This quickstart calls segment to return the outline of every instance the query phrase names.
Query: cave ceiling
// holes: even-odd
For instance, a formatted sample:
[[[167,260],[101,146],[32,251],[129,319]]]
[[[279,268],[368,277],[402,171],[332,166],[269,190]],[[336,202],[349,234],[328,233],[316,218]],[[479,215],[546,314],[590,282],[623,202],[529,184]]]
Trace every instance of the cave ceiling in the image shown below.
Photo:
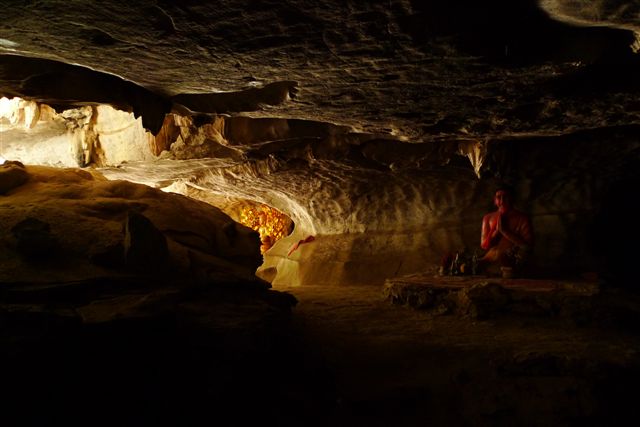
[[[65,1],[0,1],[3,19],[0,36],[3,67],[0,82],[3,93],[20,95],[53,103],[107,102],[125,108],[128,103],[138,113],[149,116],[145,125],[156,132],[159,124],[150,117],[174,109],[196,113],[239,113],[254,117],[280,117],[326,122],[413,142],[459,139],[482,139],[527,134],[561,134],[583,129],[639,122],[640,114],[635,94],[637,61],[634,51],[638,46],[635,30],[640,27],[639,2],[606,0],[597,2],[555,1],[465,1],[239,1]]]

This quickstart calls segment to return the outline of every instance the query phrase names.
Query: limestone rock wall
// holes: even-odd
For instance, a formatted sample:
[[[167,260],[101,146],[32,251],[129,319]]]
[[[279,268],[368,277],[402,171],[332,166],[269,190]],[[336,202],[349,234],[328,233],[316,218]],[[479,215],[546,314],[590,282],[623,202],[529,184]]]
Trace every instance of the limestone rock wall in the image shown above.
[[[294,234],[278,243],[264,255],[265,261],[258,274],[276,284],[316,284],[381,283],[385,278],[421,271],[434,271],[445,253],[467,247],[470,251],[479,250],[480,221],[485,213],[494,209],[492,198],[497,184],[508,183],[517,190],[516,206],[531,215],[535,234],[534,270],[537,275],[576,275],[600,269],[607,252],[597,245],[599,218],[607,192],[619,181],[637,172],[632,160],[637,158],[636,127],[610,127],[561,136],[509,138],[450,144],[418,144],[380,139],[376,135],[355,133],[348,129],[297,121],[235,118],[204,125],[215,138],[199,138],[192,121],[177,127],[181,133],[180,153],[191,160],[154,162],[153,173],[142,164],[129,164],[104,172],[110,176],[142,181],[149,179],[159,185],[171,184],[170,189],[225,205],[224,200],[251,200],[273,206],[290,216],[295,224]],[[212,158],[197,158],[211,153],[212,147],[229,147],[234,155]],[[313,235],[316,240],[301,245],[289,255],[294,244]]]
[[[12,98],[2,97],[0,100],[0,119],[6,119],[11,126],[21,126],[27,129],[32,129],[40,118],[40,105],[36,102],[23,100],[19,98]]]
[[[144,129],[141,118],[136,119],[133,114],[115,109],[107,105],[100,105],[95,107],[96,119],[93,129],[97,139],[95,149],[99,153],[90,160],[99,165],[117,165],[125,161],[147,161],[156,158],[152,152],[153,136]]]
[[[145,132],[139,119],[110,107],[83,107],[55,116],[51,123],[63,124],[75,147],[68,155],[80,164],[90,158],[99,165],[118,165],[104,170],[107,177],[149,184],[227,208],[238,201],[248,200],[273,206],[291,217],[295,224],[294,234],[267,251],[258,275],[277,284],[313,284],[382,283],[386,278],[421,271],[434,271],[445,253],[462,249],[479,250],[480,218],[493,208],[492,197],[496,186],[503,181],[517,189],[517,207],[531,215],[535,234],[534,257],[536,274],[579,274],[600,269],[607,253],[597,242],[600,216],[606,194],[616,183],[634,175],[638,144],[634,138],[635,126],[614,126],[564,135],[508,137],[481,141],[471,139],[436,143],[411,143],[353,131],[348,127],[298,120],[216,116],[211,118],[185,117],[170,113],[156,138]],[[289,253],[295,244],[310,236],[316,239]]]
[[[334,203],[339,200],[349,200],[349,210],[358,220],[359,232],[349,225],[341,230],[319,232],[313,242],[301,246],[289,256],[288,251],[300,239],[304,239],[310,230],[300,230],[268,252],[258,275],[277,284],[306,284],[377,283],[383,278],[421,271],[434,271],[443,254],[465,247],[479,252],[480,222],[484,213],[496,209],[490,203],[498,183],[510,183],[517,191],[516,206],[530,214],[535,236],[534,250],[530,274],[541,276],[579,276],[588,272],[602,272],[608,259],[624,255],[623,247],[629,247],[623,235],[636,236],[638,232],[632,221],[624,221],[624,225],[609,224],[617,215],[605,214],[609,209],[626,218],[638,209],[625,197],[609,207],[612,198],[607,195],[622,185],[628,192],[628,181],[637,175],[639,144],[633,135],[638,130],[633,127],[579,133],[559,138],[495,141],[489,144],[487,157],[480,181],[468,172],[455,171],[446,179],[447,169],[431,174],[405,172],[404,180],[373,182],[374,193],[362,199],[357,188],[342,186],[344,194],[329,193],[326,197]],[[309,204],[316,218],[331,218],[332,225],[346,224],[342,219],[327,213],[323,216]],[[606,232],[607,226],[624,232],[612,234]]]
[[[133,114],[115,109],[107,105],[87,106],[66,109],[58,113],[47,105],[15,98],[4,100],[3,105],[7,122],[2,133],[2,154],[7,158],[29,164],[35,164],[68,167],[83,167],[91,165],[117,165],[125,161],[147,161],[155,158],[152,150],[156,139],[144,129],[140,118],[136,119]]]

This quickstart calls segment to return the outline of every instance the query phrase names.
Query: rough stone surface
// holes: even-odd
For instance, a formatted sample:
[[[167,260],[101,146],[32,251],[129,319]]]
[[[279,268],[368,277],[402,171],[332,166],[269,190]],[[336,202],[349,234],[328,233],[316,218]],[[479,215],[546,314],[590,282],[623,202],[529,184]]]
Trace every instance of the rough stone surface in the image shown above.
[[[216,208],[181,196],[124,181],[108,181],[98,173],[74,169],[59,169],[33,166],[25,167],[8,165],[21,171],[25,177],[22,183],[0,198],[0,239],[3,249],[0,255],[0,282],[61,282],[129,274],[122,268],[124,263],[140,274],[148,275],[163,272],[184,277],[187,282],[196,278],[203,281],[219,282],[256,281],[253,273],[260,263],[259,240],[257,233],[235,222]],[[47,264],[32,265],[34,258],[46,258]]]
[[[603,317],[595,313],[599,310],[594,306],[602,300],[599,287],[596,282],[576,281],[489,278],[480,276],[432,276],[421,274],[415,274],[386,280],[383,290],[384,297],[393,304],[406,305],[436,315],[454,314],[473,319],[484,319],[511,316],[520,316],[536,318],[560,318],[582,324],[587,321],[599,323]],[[613,311],[618,310],[610,307],[601,309]]]
[[[632,390],[640,375],[638,325],[639,300],[637,295],[624,292],[602,293],[601,301],[608,301],[600,308],[611,315],[623,311],[628,313],[616,322],[588,321],[582,322],[568,321],[560,316],[527,316],[506,312],[489,319],[473,319],[450,315],[435,315],[427,310],[416,310],[391,304],[382,297],[379,287],[347,286],[338,290],[327,285],[284,288],[296,296],[295,324],[314,344],[313,350],[327,365],[336,378],[336,394],[339,398],[324,425],[393,425],[409,427],[419,425],[467,425],[488,426],[521,424],[536,425],[594,425],[623,424],[637,413]]]
[[[125,263],[129,269],[156,274],[165,272],[169,256],[169,252],[167,240],[163,233],[155,227],[151,221],[142,214],[134,212],[128,212],[125,224],[125,235],[123,244]]]
[[[26,258],[32,260],[51,258],[55,258],[57,249],[59,245],[57,239],[50,234],[50,224],[31,217],[28,217],[10,229],[16,241],[16,248],[19,253]]]
[[[18,162],[7,162],[0,166],[0,194],[4,194],[23,184],[28,179],[28,175],[23,165]]]

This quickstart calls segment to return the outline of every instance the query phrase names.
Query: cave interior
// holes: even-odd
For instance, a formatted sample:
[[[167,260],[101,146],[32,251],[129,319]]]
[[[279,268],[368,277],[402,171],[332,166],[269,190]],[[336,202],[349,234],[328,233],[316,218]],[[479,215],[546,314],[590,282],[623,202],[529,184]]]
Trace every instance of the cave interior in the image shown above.
[[[0,0],[0,319],[4,398],[1,409],[12,425],[244,425],[258,422],[268,425],[615,425],[638,415],[634,389],[640,380],[638,268],[640,161],[640,5],[636,0],[496,0],[362,1],[258,0],[24,1]],[[513,276],[476,272],[483,216],[493,210],[496,189],[510,188],[514,206],[528,217],[533,236],[524,267]],[[451,267],[454,254],[467,257],[465,266]]]

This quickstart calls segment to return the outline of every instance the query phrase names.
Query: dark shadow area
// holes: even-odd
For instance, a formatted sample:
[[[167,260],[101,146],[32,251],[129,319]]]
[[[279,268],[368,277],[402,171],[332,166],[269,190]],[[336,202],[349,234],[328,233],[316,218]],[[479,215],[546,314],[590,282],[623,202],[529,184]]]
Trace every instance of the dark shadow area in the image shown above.
[[[602,208],[595,220],[594,246],[604,259],[603,280],[607,286],[625,288],[634,292],[639,292],[638,281],[638,245],[640,241],[640,207],[637,202],[636,197],[640,183],[640,178],[636,176],[617,181],[611,184],[603,199]],[[640,166],[636,160],[636,172]]]
[[[503,65],[524,65],[547,61],[582,61],[586,63],[617,61],[621,58],[629,58],[632,53],[630,47],[634,40],[632,31],[611,28],[602,26],[577,27],[554,20],[538,6],[538,2],[534,0],[519,1],[495,0],[480,2],[469,0],[457,0],[448,2],[434,2],[412,1],[413,14],[409,15],[403,22],[403,29],[417,41],[426,42],[441,37],[452,37],[460,48],[475,55],[480,55]]]
[[[620,312],[637,313],[638,301],[621,293],[604,293],[591,306],[566,304],[567,316],[540,316],[533,312],[499,313],[486,318],[436,314],[395,306],[381,298],[379,287],[308,287],[294,292],[300,301],[291,314],[294,298],[286,293],[223,285],[185,289],[148,283],[108,282],[75,284],[76,292],[61,288],[3,291],[0,307],[0,362],[3,367],[2,421],[7,425],[180,426],[213,425],[320,426],[511,425],[525,418],[533,425],[601,425],[621,422],[627,417],[637,415],[631,391],[640,378],[638,360],[630,355],[638,328],[637,318],[621,329]],[[589,314],[586,323],[576,321],[578,312]],[[611,313],[617,322],[606,320]]]
[[[48,292],[24,296],[28,292],[3,293],[0,308],[0,363],[3,367],[2,421],[7,425],[150,426],[229,425],[325,425],[324,418],[333,404],[331,377],[318,365],[311,363],[303,344],[288,328],[290,308],[295,299],[283,293],[220,286],[187,290],[130,282],[115,292],[112,283],[95,284],[102,292]],[[147,301],[133,309],[132,301]]]

